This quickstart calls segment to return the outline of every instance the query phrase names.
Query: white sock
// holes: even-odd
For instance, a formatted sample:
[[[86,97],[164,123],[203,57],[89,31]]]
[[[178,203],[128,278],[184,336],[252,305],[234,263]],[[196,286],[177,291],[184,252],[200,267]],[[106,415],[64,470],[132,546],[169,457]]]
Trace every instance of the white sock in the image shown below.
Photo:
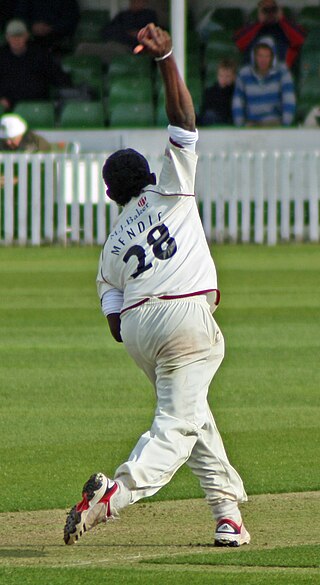
[[[241,525],[242,521],[241,514],[237,502],[230,500],[226,499],[214,505],[212,505],[212,509],[213,515],[216,521],[223,519],[221,518],[233,520],[236,524]]]
[[[131,493],[129,489],[125,487],[121,480],[116,480],[118,487],[117,491],[113,494],[110,500],[110,510],[112,515],[117,515],[120,510],[126,507],[130,504],[131,498]]]

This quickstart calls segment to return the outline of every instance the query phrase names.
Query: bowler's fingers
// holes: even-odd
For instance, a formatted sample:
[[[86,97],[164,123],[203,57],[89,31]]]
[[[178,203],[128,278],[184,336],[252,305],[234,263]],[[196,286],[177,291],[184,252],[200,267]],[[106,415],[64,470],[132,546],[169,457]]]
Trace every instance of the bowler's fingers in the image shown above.
[[[171,47],[171,40],[169,35],[159,27],[156,27],[154,23],[150,23],[147,25],[138,32],[137,37],[138,42],[151,52],[156,52],[160,53],[164,50],[170,45]],[[141,48],[135,52],[140,52]]]
[[[147,29],[147,28],[148,25],[139,30],[137,34],[137,40],[140,42],[138,43],[142,43],[143,40],[145,36]]]

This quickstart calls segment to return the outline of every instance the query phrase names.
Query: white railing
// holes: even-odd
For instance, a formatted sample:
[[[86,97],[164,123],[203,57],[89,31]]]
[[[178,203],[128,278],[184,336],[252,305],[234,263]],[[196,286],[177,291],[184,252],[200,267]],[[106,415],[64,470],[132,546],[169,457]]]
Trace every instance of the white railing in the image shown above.
[[[320,151],[293,151],[212,153],[199,156],[196,190],[207,240],[220,242],[231,241],[275,244],[280,241],[319,241],[320,169]],[[0,244],[38,245],[53,242],[68,243],[103,244],[118,213],[117,205],[106,201],[105,189],[101,176],[101,169],[108,153],[94,154],[38,154],[34,155],[0,154],[0,174],[2,186],[0,190]],[[161,158],[153,155],[149,157],[152,170],[159,171]]]

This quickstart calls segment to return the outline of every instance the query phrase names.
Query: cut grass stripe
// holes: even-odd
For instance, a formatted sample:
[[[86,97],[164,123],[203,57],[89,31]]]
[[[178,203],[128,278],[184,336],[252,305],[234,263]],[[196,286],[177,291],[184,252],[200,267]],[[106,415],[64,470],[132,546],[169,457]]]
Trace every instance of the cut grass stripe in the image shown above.
[[[281,567],[300,568],[320,568],[320,545],[306,545],[304,546],[298,546],[276,548],[264,550],[230,549],[225,549],[222,554],[213,548],[211,552],[205,553],[170,556],[166,556],[155,559],[140,561],[144,563],[170,565],[212,565],[217,566],[222,565],[231,566],[264,567],[270,567],[277,568]]]
[[[95,585],[99,584],[116,585],[184,585],[191,583],[195,585],[299,585],[315,585],[319,575],[295,571],[284,572],[280,570],[254,571],[243,570],[231,571],[204,570],[199,568],[175,569],[171,567],[169,571],[165,569],[151,570],[128,566],[127,568],[111,569],[107,567],[99,568],[80,568],[76,569],[64,568],[14,569],[0,569],[0,580],[7,585],[42,585],[46,583],[52,585]]]

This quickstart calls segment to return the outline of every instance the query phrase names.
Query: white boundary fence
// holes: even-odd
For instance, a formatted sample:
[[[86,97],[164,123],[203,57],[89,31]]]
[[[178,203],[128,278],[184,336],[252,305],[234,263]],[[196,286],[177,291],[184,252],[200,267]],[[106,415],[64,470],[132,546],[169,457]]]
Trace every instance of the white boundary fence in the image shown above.
[[[199,156],[196,190],[206,236],[209,241],[249,242],[275,244],[281,241],[319,241],[320,173],[320,151],[295,151],[211,153]],[[101,168],[108,153],[90,154],[53,154],[0,154],[0,174],[3,185],[0,190],[0,244],[35,245],[57,242],[68,243],[103,244],[118,213],[117,205],[106,201],[105,189],[101,176]],[[149,156],[151,169],[159,172],[162,157]]]

